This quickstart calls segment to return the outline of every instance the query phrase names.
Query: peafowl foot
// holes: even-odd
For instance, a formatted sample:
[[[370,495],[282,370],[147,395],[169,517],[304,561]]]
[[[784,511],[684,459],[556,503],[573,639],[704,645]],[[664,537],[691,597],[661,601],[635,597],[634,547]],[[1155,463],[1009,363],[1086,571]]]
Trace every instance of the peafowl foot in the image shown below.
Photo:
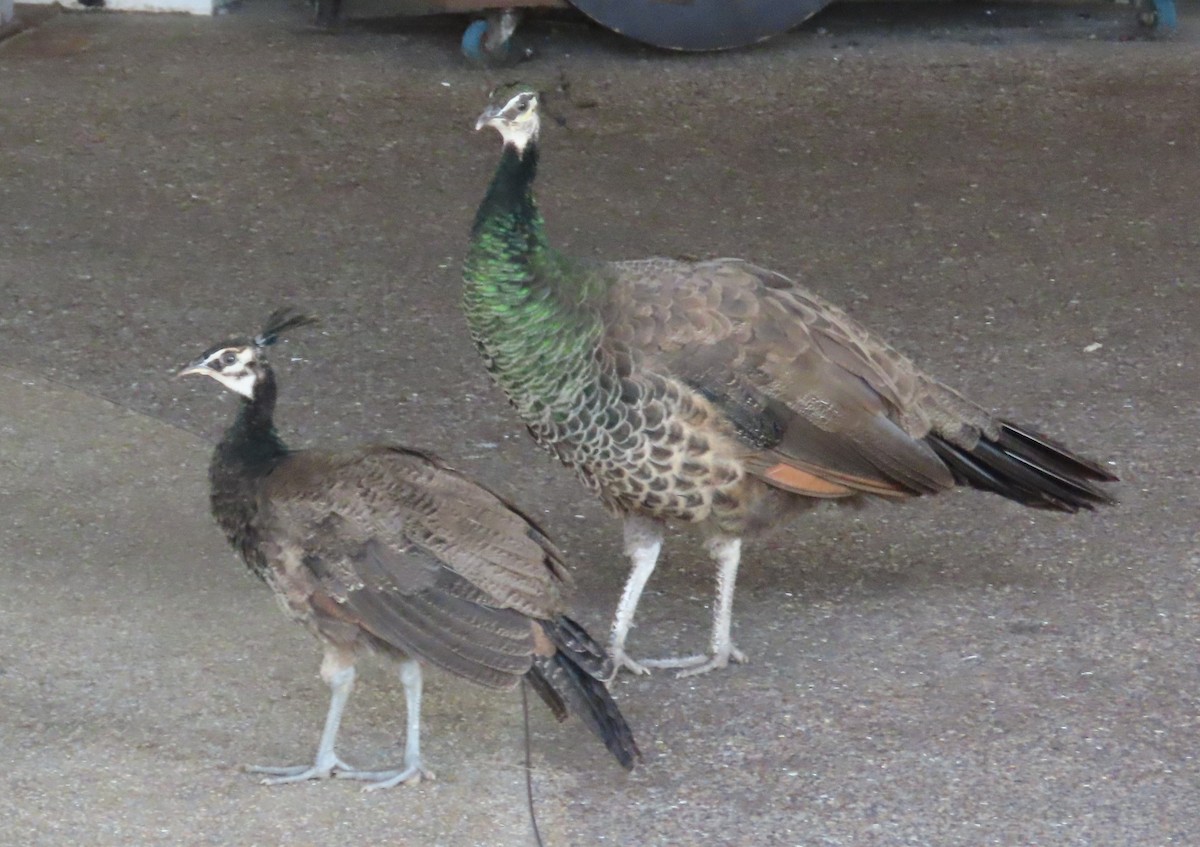
[[[608,652],[614,669],[612,674],[607,681],[610,683],[623,670],[636,675],[649,675],[650,671],[647,666],[650,662],[639,662],[627,654],[623,649],[610,645]]]
[[[683,678],[696,676],[727,667],[731,662],[741,664],[748,663],[747,655],[731,644],[727,648],[710,653],[683,657],[669,657],[661,659],[643,660],[642,664],[648,668],[659,668],[678,669],[677,678]]]
[[[435,779],[434,773],[423,768],[417,763],[397,770],[385,771],[360,771],[340,772],[336,774],[336,778],[363,781],[367,783],[363,786],[364,790],[374,790],[391,788],[401,784],[410,785],[416,785],[424,780],[431,781]]]
[[[265,776],[261,784],[268,785],[290,784],[312,780],[328,779],[334,776],[356,770],[334,756],[328,760],[324,761],[319,760],[310,765],[282,766],[247,766],[243,769],[250,773],[261,774]]]

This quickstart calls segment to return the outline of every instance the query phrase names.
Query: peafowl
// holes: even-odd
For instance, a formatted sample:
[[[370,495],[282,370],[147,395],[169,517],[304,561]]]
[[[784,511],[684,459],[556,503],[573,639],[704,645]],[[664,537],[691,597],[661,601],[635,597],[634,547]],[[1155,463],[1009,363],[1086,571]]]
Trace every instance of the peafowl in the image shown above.
[[[1070,513],[1115,501],[1096,484],[1117,481],[1111,472],[1030,428],[998,419],[925,373],[842,311],[781,274],[738,259],[689,262],[659,259],[605,263],[579,261],[550,247],[532,190],[539,157],[539,94],[520,84],[495,91],[475,128],[494,127],[504,140],[499,165],[477,213],[464,266],[464,309],[472,337],[492,378],[507,396],[537,442],[549,449],[624,521],[624,540],[633,565],[614,618],[609,653],[617,667],[644,673],[647,667],[676,667],[689,676],[746,660],[731,638],[732,602],[743,536],[769,529],[819,502],[855,503],[869,497],[895,501],[970,485],[1031,507]],[[662,548],[664,522],[702,524],[717,568],[717,594],[708,654],[637,662],[624,647],[638,602]]]
[[[289,450],[277,435],[273,420],[277,383],[264,351],[286,331],[313,321],[284,309],[272,315],[258,336],[230,339],[214,346],[179,372],[210,377],[242,397],[239,412],[214,453],[209,470],[213,516],[252,571],[271,586],[284,608],[325,644],[321,675],[331,689],[331,698],[315,761],[310,765],[250,768],[274,784],[335,777],[367,781],[369,789],[416,782],[427,775],[419,749],[423,663],[432,665],[488,688],[504,689],[526,679],[561,721],[575,711],[623,766],[631,769],[639,753],[631,731],[602,681],[613,673],[608,657],[583,629],[564,614],[570,579],[559,551],[538,527],[503,499],[451,469],[434,456],[398,446],[372,445],[337,451]],[[356,659],[364,652],[378,653],[398,663],[406,694],[407,730],[403,767],[392,771],[363,771],[345,764],[334,751],[342,714],[354,685]]]

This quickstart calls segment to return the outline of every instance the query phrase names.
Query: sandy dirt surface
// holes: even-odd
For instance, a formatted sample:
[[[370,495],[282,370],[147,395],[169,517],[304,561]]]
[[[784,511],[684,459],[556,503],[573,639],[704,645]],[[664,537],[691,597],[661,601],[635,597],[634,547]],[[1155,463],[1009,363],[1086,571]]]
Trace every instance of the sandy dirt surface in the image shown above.
[[[390,439],[434,450],[537,513],[569,553],[580,582],[579,618],[602,635],[624,579],[618,525],[530,441],[482,371],[457,308],[467,228],[499,152],[495,136],[470,131],[491,81],[519,76],[542,85],[565,124],[546,127],[539,194],[552,239],[577,256],[738,255],[798,276],[975,399],[1118,465],[1121,507],[1073,518],[1037,514],[977,493],[813,517],[748,545],[736,603],[735,638],[753,663],[701,679],[623,678],[614,689],[646,752],[645,765],[627,777],[580,726],[533,713],[535,788],[548,845],[1190,845],[1200,787],[1197,432],[1200,227],[1200,16],[1186,8],[1175,38],[1144,39],[1126,6],[847,5],[755,50],[704,56],[665,55],[572,21],[536,21],[522,32],[538,56],[515,72],[469,69],[458,56],[459,19],[313,32],[301,6],[263,0],[214,18],[62,13],[0,44],[0,648],[0,843],[43,845],[529,845],[519,701],[429,673],[424,750],[438,782],[380,794],[339,782],[263,788],[240,764],[297,762],[311,755],[326,703],[315,646],[231,555],[207,515],[204,465],[235,403],[212,386],[172,382],[172,368],[285,303],[321,314],[323,328],[295,336],[276,358],[283,391],[279,425],[294,444]],[[691,652],[707,638],[711,570],[695,536],[681,531],[650,586],[630,645],[637,655]],[[343,755],[368,766],[399,761],[403,721],[401,687],[386,665],[368,664],[345,721]]]

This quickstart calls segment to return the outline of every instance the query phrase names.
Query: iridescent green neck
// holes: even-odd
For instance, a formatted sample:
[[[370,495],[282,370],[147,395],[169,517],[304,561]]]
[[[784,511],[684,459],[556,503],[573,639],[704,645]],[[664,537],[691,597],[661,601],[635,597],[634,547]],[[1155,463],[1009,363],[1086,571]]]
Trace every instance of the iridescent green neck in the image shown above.
[[[494,178],[477,214],[464,270],[464,305],[469,328],[490,372],[524,417],[554,415],[573,407],[584,387],[596,379],[598,364],[594,355],[603,329],[598,309],[607,283],[601,274],[574,264],[550,249],[545,238],[543,221],[531,192],[539,156],[535,141],[521,154],[506,144]]]

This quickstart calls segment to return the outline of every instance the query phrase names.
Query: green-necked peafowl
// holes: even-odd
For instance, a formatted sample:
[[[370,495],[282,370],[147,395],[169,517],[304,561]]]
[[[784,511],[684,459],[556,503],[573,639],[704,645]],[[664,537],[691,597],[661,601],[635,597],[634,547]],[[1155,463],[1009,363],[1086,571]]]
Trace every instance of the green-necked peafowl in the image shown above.
[[[919,369],[844,313],[781,274],[735,259],[685,263],[666,259],[590,264],[565,257],[549,247],[532,191],[538,160],[539,96],[520,84],[496,92],[475,126],[497,128],[504,141],[499,166],[477,213],[464,270],[464,304],[470,331],[490,373],[533,433],[624,521],[626,548],[633,566],[615,616],[609,653],[618,666],[644,673],[644,666],[680,667],[695,675],[745,658],[731,640],[732,601],[742,536],[771,526],[821,501],[855,502],[869,496],[894,500],[936,493],[963,485],[990,491],[1031,507],[1070,512],[1114,501],[1094,483],[1116,481],[1114,474],[1030,429],[999,420]],[[637,663],[626,654],[625,644],[640,594],[659,557],[665,520],[704,524],[719,576],[709,654]]]
[[[631,731],[603,683],[614,670],[602,648],[563,613],[570,580],[560,554],[543,532],[510,504],[427,454],[397,446],[371,445],[334,452],[286,449],[273,427],[276,382],[264,352],[286,330],[312,321],[304,316],[280,310],[257,336],[230,339],[214,346],[179,372],[211,377],[243,398],[236,418],[215,450],[209,470],[213,516],[254,573],[270,585],[284,607],[320,639],[326,648],[320,674],[333,692],[315,762],[296,766],[253,768],[275,784],[334,776],[367,781],[372,789],[427,777],[419,752],[422,664],[430,664],[488,688],[510,688],[525,678],[561,721],[575,711],[626,769],[639,755]],[[362,652],[375,652],[398,662],[407,700],[407,732],[403,767],[393,771],[362,771],[346,765],[334,752],[342,714],[354,684],[356,659]]]

